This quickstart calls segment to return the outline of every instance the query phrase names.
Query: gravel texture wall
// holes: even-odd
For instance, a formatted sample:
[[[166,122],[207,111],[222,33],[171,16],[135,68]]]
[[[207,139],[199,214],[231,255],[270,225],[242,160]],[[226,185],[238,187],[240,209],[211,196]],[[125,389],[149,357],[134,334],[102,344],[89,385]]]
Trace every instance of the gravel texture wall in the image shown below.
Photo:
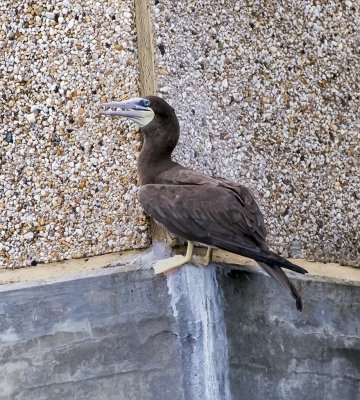
[[[360,176],[359,159],[359,78],[360,70],[358,26],[360,22],[358,2],[268,1],[185,1],[159,0],[153,8],[157,45],[156,51],[160,93],[171,102],[179,114],[182,130],[181,143],[177,150],[177,160],[205,172],[230,178],[249,185],[256,193],[266,216],[271,246],[285,256],[289,256],[359,265]]]
[[[356,29],[359,25],[359,5],[355,2],[317,4],[305,1],[270,2],[203,1],[199,2],[160,0],[152,3],[157,57],[156,72],[160,94],[172,103],[178,112],[182,127],[182,138],[175,156],[180,162],[206,172],[241,181],[254,189],[265,213],[272,247],[284,255],[359,265],[359,118],[359,43]],[[95,105],[101,101],[137,96],[139,92],[137,49],[133,1],[106,0],[78,2],[66,0],[61,2],[2,0],[0,7],[0,266],[13,267],[146,246],[149,242],[148,224],[137,203],[136,159],[139,137],[133,126],[124,121],[98,117]]]
[[[98,118],[96,104],[101,101],[138,96],[138,79],[135,24],[132,1],[101,0],[80,2],[66,0],[62,2],[2,0],[0,4],[0,241],[0,267],[16,267],[62,259],[145,246],[148,242],[147,223],[137,203],[136,154],[138,147],[138,133],[124,121]]]

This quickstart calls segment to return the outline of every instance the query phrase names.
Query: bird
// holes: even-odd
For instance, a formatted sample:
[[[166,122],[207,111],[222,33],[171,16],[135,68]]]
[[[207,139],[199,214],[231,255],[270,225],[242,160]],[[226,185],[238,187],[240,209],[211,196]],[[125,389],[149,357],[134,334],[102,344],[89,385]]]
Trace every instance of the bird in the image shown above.
[[[288,261],[271,250],[266,241],[267,234],[263,216],[252,192],[248,187],[225,178],[210,176],[185,167],[173,160],[172,154],[179,140],[180,130],[179,122],[174,108],[159,96],[144,96],[118,102],[114,101],[100,104],[99,114],[114,117],[119,116],[128,118],[137,124],[143,139],[143,145],[138,158],[137,168],[140,186],[138,192],[139,201],[146,213],[172,233],[188,241],[186,255],[178,255],[157,261],[153,267],[156,275],[192,262],[194,242],[207,246],[207,252],[204,261],[205,265],[211,264],[214,248],[228,251],[255,260],[262,269],[290,292],[296,302],[297,309],[302,311],[303,303],[299,293],[282,269],[283,268],[302,274],[308,273],[305,269]]]

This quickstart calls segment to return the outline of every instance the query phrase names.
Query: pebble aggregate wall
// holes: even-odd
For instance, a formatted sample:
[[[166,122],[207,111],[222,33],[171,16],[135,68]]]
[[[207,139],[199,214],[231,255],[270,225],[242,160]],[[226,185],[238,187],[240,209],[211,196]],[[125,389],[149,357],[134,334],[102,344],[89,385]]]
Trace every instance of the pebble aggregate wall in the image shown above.
[[[96,104],[102,101],[125,98],[138,95],[138,79],[135,24],[132,1],[105,0],[95,1],[26,1],[2,0],[0,6],[0,267],[16,267],[62,259],[146,246],[149,242],[146,220],[137,203],[136,156],[139,140],[138,134],[127,122],[97,116]]]
[[[206,172],[241,181],[254,189],[265,213],[272,247],[284,255],[359,265],[359,195],[360,191],[359,160],[359,43],[356,29],[359,25],[359,4],[351,1],[319,4],[306,1],[280,2],[184,1],[160,0],[152,3],[157,59],[156,72],[160,94],[171,102],[178,112],[183,134],[175,156],[180,162]],[[76,2],[67,0],[58,2],[3,0],[0,5],[0,267],[13,267],[145,246],[149,244],[148,224],[137,203],[136,153],[139,149],[139,136],[133,126],[124,121],[98,117],[95,105],[101,101],[139,95],[134,2],[109,0]]]
[[[179,162],[208,173],[233,179],[249,185],[257,194],[266,218],[271,246],[285,256],[302,257],[319,261],[333,261],[359,266],[360,216],[359,114],[360,102],[359,81],[360,67],[358,30],[360,25],[359,2],[267,1],[189,1],[159,0],[153,8],[159,90],[178,112],[181,121],[182,133],[181,143],[176,152]]]

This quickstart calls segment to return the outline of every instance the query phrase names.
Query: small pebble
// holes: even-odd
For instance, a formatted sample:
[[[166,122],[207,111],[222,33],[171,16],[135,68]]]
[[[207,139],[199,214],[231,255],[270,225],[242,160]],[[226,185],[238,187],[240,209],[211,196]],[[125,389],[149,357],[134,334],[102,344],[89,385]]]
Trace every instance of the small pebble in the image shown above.
[[[33,232],[27,232],[27,233],[23,235],[23,237],[25,240],[29,240],[33,239],[34,235]]]
[[[36,115],[33,113],[29,113],[31,114],[28,114],[25,116],[28,121],[28,122],[33,123],[37,122],[36,121]]]

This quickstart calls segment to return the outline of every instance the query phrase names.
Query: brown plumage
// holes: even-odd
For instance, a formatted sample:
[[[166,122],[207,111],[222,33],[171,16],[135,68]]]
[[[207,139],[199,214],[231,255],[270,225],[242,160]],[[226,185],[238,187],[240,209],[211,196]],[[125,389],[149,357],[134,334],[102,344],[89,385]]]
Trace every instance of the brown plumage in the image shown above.
[[[173,108],[162,99],[154,96],[149,96],[150,106],[154,113],[152,121],[141,128],[144,140],[143,147],[138,160],[138,169],[140,181],[139,200],[146,213],[162,224],[171,232],[187,240],[199,242],[211,246],[254,259],[268,274],[289,290],[296,301],[297,308],[302,311],[302,301],[298,292],[281,268],[285,268],[300,273],[306,273],[306,270],[290,262],[271,251],[266,244],[266,233],[263,216],[255,200],[252,192],[244,186],[228,180],[205,175],[182,166],[171,159],[171,154],[177,143],[179,136],[179,124]]]

